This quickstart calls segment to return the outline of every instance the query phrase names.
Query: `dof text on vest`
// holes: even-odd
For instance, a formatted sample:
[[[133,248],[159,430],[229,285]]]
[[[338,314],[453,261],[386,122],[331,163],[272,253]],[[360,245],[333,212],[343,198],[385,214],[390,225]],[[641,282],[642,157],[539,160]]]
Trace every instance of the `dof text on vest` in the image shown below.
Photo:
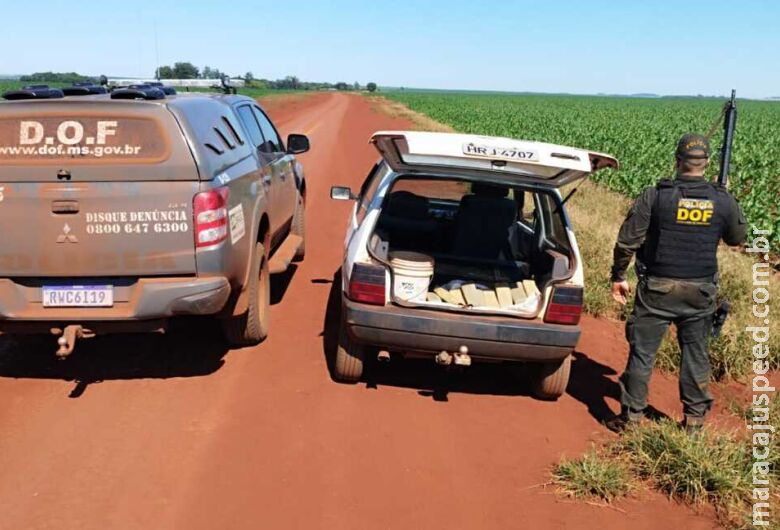
[[[686,181],[678,179],[673,181],[666,179],[657,184],[657,195],[652,211],[651,220],[646,241],[642,248],[642,262],[646,265],[648,275],[672,278],[700,278],[716,275],[718,268],[716,252],[724,228],[728,206],[723,196],[713,184],[703,180]]]

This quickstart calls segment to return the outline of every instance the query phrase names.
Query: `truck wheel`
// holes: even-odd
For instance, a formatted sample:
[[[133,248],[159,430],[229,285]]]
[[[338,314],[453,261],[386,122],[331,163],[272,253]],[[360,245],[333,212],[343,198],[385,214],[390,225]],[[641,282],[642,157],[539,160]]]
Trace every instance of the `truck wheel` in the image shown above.
[[[239,346],[252,345],[258,344],[265,339],[268,333],[269,308],[270,304],[270,276],[267,257],[262,243],[257,243],[255,247],[255,255],[252,261],[248,291],[248,308],[246,312],[240,315],[229,317],[223,320],[223,333],[230,344]]]
[[[292,222],[291,230],[293,234],[301,237],[302,241],[298,249],[293,258],[293,261],[298,262],[302,261],[305,257],[306,247],[305,218],[305,197],[299,192],[296,207]]]
[[[564,394],[569,381],[571,365],[571,356],[568,357],[562,361],[544,363],[539,365],[535,384],[534,393],[538,398],[548,400],[556,400]]]
[[[345,322],[342,316],[340,328],[333,373],[334,379],[341,382],[350,383],[356,383],[361,377],[363,372],[364,350],[364,346],[354,343],[349,337],[346,328]]]

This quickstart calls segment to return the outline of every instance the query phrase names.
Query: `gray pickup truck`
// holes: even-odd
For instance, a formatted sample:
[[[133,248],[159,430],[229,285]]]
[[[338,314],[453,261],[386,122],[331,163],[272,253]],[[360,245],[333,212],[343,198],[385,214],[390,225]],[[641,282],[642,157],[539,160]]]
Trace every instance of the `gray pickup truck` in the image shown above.
[[[294,156],[309,150],[309,141],[304,135],[290,134],[285,145],[265,112],[252,98],[219,94],[176,94],[145,84],[102,94],[79,87],[64,91],[42,87],[6,93],[0,107],[0,333],[51,333],[58,337],[58,356],[71,354],[76,340],[104,333],[164,331],[169,318],[179,315],[212,315],[221,320],[227,341],[233,345],[256,344],[267,336],[271,274],[285,271],[291,262],[303,259],[305,248],[304,216],[306,189],[303,168]]]

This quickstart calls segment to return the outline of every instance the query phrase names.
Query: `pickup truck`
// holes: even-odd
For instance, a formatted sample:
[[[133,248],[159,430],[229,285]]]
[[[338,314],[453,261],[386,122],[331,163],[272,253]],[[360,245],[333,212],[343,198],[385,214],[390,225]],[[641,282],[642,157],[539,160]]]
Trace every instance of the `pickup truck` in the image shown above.
[[[284,272],[292,261],[304,259],[306,185],[303,168],[295,156],[310,149],[306,135],[290,134],[285,144],[265,112],[253,98],[223,94],[179,94],[146,84],[102,93],[80,87],[62,90],[39,86],[4,94],[0,111],[0,334],[50,333],[58,337],[58,356],[71,354],[77,339],[105,333],[164,331],[170,318],[180,315],[211,315],[220,320],[227,341],[232,345],[258,344],[268,333],[270,274]]]

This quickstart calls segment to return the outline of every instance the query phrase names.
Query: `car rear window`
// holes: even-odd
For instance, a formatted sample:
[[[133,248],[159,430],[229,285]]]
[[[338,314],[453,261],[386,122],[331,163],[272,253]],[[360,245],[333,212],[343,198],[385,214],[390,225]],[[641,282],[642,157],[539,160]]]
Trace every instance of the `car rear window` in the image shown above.
[[[0,164],[20,164],[57,163],[76,160],[80,163],[107,161],[132,164],[161,162],[169,156],[170,146],[167,136],[157,121],[151,118],[104,115],[62,115],[58,116],[29,116],[0,119]]]

